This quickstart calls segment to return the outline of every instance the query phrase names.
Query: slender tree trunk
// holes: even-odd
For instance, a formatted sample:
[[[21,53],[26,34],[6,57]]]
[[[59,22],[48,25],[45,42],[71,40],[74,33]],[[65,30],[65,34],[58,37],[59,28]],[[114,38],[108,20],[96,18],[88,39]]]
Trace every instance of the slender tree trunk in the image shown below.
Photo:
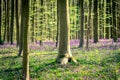
[[[113,41],[116,42],[117,40],[116,25],[116,0],[112,0],[112,13],[113,11],[112,18],[112,25],[113,23],[112,29],[112,33]]]
[[[23,31],[23,25],[22,27],[23,23],[23,22],[22,18],[23,20],[22,16],[23,18],[22,14],[22,8],[24,7],[21,7],[21,21],[19,34],[19,49],[18,56],[21,56],[23,49],[23,34],[24,36]]]
[[[32,37],[31,35],[31,40],[34,44],[35,40],[35,6],[36,0],[33,1],[32,3],[31,1],[32,5],[33,14],[32,17],[32,35],[31,33]]]
[[[1,45],[2,37],[2,32],[1,34],[2,25],[1,27],[2,21],[1,22],[2,19],[2,3],[1,5],[2,1],[0,0],[0,43]]]
[[[22,0],[22,9],[21,14],[22,18],[21,16],[21,22],[24,29],[23,30],[23,35],[24,33],[23,38],[23,80],[30,80],[29,73],[29,59],[28,46],[28,31],[29,17],[29,0]]]
[[[56,48],[58,46],[59,34],[60,21],[59,18],[60,14],[59,13],[59,3],[57,1],[57,27],[56,40]]]
[[[106,36],[106,0],[103,0],[104,8],[104,12],[103,10],[104,14],[103,12],[104,18],[104,23],[103,21],[104,25],[103,31],[104,37],[105,40]]]
[[[10,38],[10,32],[9,19],[9,15],[10,17],[9,12],[10,2],[9,4],[10,0],[7,0],[7,10],[6,8],[7,12],[6,10],[7,15],[6,13],[6,18],[7,22],[6,20],[7,24],[6,22],[7,26],[6,24],[7,28],[7,41],[9,44]]]
[[[94,43],[97,43],[98,41],[98,0],[94,0],[94,16],[93,23],[94,21],[93,25],[94,23],[93,27],[94,26],[93,30],[94,28]]]
[[[83,47],[84,43],[84,7],[83,3],[84,5],[84,0],[80,0],[80,5],[81,11],[80,9],[81,15],[81,20],[80,33],[80,40],[79,47]]]
[[[106,15],[109,15],[110,13],[110,0],[106,0]],[[110,37],[110,33],[109,35],[110,29],[109,31],[110,27],[109,25],[107,26],[106,27],[106,38],[109,39]],[[109,24],[110,22],[110,17],[108,18],[106,18],[106,24]]]
[[[19,14],[18,7],[19,9],[18,5],[19,6],[18,2],[20,1],[16,0],[15,8],[16,10],[16,36],[17,46],[19,46]]]
[[[10,31],[10,39],[12,45],[13,43],[13,35],[14,23],[14,0],[11,0],[11,18]]]
[[[4,23],[5,21],[4,30],[3,41],[7,40],[6,39],[6,22],[7,14],[6,16],[7,13],[6,8],[7,4],[6,6],[6,0],[4,0],[4,5],[5,9],[4,7],[5,13],[5,19]]]
[[[90,34],[91,22],[90,24],[91,20],[91,10],[92,4],[92,0],[89,0],[89,16],[88,21],[87,34],[87,38],[86,45],[86,49],[88,49],[89,45],[89,39],[90,35],[88,34]]]
[[[40,21],[41,26],[40,37],[41,35],[40,44],[42,47],[43,43],[43,39],[42,41],[43,37],[43,14],[41,17],[41,23]],[[40,11],[42,15],[43,13],[43,0],[41,0],[41,11]]]
[[[72,55],[70,49],[70,27],[69,23],[70,25],[69,16],[68,1],[69,0],[58,0],[57,3],[58,1],[59,8],[60,9],[58,9],[61,15],[60,16],[60,33],[59,48],[59,53],[57,58],[57,62],[61,64],[67,64],[69,60],[70,62],[71,58],[75,63],[76,61],[76,60],[72,58]]]

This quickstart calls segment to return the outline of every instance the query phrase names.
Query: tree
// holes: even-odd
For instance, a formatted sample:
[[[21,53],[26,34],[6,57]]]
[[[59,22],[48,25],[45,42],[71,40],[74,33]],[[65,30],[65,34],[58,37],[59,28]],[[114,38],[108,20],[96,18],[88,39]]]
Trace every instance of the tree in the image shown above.
[[[73,58],[72,57],[72,55],[70,49],[70,27],[69,23],[70,25],[69,16],[68,1],[69,0],[57,0],[58,6],[59,4],[59,10],[58,8],[59,11],[57,12],[60,12],[59,19],[60,17],[59,21],[60,19],[60,34],[59,47],[59,51],[57,59],[57,62],[61,64],[67,64],[69,60],[70,61],[73,60],[75,62],[77,61]]]
[[[16,0],[15,4],[16,14],[16,30],[17,28],[16,32],[16,36],[17,46],[19,45],[19,12],[18,7],[19,9],[18,5],[19,6],[18,2],[20,1]]]
[[[84,4],[84,0],[79,0],[80,2],[80,6],[81,10],[80,8],[81,12],[80,10],[81,14],[80,12],[81,16],[81,20],[80,33],[80,40],[79,47],[83,47],[84,43],[84,7],[83,2]]]
[[[22,27],[23,23],[22,16],[23,18],[22,13],[22,6],[21,8],[21,22],[19,34],[20,34],[19,39],[19,49],[18,56],[21,56],[23,49],[23,25]]]
[[[91,23],[91,12],[92,4],[92,0],[89,0],[89,16],[88,21],[87,34],[87,38],[86,45],[86,49],[88,49],[89,45],[89,38],[90,34],[89,36],[90,32],[89,34],[91,26],[91,25],[90,21]]]
[[[6,25],[7,19],[6,21],[7,16],[6,13],[7,15],[7,10],[6,9],[7,5],[7,1],[5,0],[4,1],[4,5],[5,11],[4,9],[5,13],[5,17],[4,21],[5,19],[4,23],[5,22],[4,26],[4,30],[3,41],[7,40],[6,39],[6,32],[7,28],[6,30]]]
[[[98,0],[94,0],[94,13],[93,24],[93,28],[94,30],[93,29],[94,33],[94,43],[97,43],[98,41]]]
[[[10,13],[9,9],[10,5],[10,0],[6,0],[7,4],[6,11],[6,20],[7,32],[7,40],[8,44],[10,40],[10,32],[9,19]]]
[[[1,20],[2,14],[1,16],[2,12],[1,7],[2,6],[1,1],[1,0],[0,1],[0,44],[2,44],[2,35],[1,31],[2,27],[1,24]]]
[[[23,80],[29,80],[29,59],[28,46],[28,31],[29,17],[29,0],[22,0],[22,4],[21,8],[22,6],[21,15],[21,21],[22,25],[20,26],[23,26]]]
[[[35,37],[34,39],[35,35],[35,25],[34,27],[35,23],[35,6],[36,0],[32,1],[31,4],[32,10],[31,8],[32,12],[32,15],[33,13],[31,23],[32,28],[31,35],[31,40],[34,44],[35,40]]]
[[[117,40],[116,25],[116,0],[112,0],[112,14],[113,12],[112,17],[112,25],[113,23],[112,28],[112,33],[113,41],[116,42]]]
[[[59,20],[60,22],[59,18],[60,14],[59,13],[59,6],[60,8],[58,1],[57,3],[57,26],[56,39],[56,48],[58,46],[59,34],[59,27],[60,23]]]
[[[13,34],[14,22],[14,0],[11,0],[11,18],[10,31],[10,39],[12,45],[13,43]]]
[[[43,43],[42,38],[43,40],[42,36],[43,38],[43,0],[41,0],[41,11],[40,9],[41,14],[42,14],[40,19],[41,21],[40,22],[41,26],[39,27],[41,27],[40,32],[40,36],[41,36],[40,40],[40,44],[42,47]]]

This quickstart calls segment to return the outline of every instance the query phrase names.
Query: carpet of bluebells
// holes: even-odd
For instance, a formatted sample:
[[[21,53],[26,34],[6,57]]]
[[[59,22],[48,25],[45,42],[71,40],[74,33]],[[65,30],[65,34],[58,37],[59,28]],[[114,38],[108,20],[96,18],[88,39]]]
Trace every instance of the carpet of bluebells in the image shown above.
[[[30,76],[31,80],[120,80],[120,40],[119,38],[117,42],[113,42],[112,39],[100,39],[98,43],[93,43],[93,40],[90,40],[89,43],[89,49],[86,50],[85,45],[86,47],[86,43],[83,44],[85,44],[83,48],[78,48],[79,44],[79,40],[71,40],[70,44],[71,46],[71,51],[74,57],[77,59],[78,63],[79,64],[72,63],[74,62],[69,63],[66,65],[61,65],[56,63],[56,59],[58,52],[58,47],[55,46],[55,42],[49,41],[44,42],[42,46],[39,45],[39,41],[38,43],[33,43],[29,44],[30,62],[30,66],[29,64],[30,70]],[[0,45],[0,80],[21,80],[22,76],[22,56],[19,57],[17,56],[18,52],[18,48],[17,48],[15,43],[12,45],[8,44]]]

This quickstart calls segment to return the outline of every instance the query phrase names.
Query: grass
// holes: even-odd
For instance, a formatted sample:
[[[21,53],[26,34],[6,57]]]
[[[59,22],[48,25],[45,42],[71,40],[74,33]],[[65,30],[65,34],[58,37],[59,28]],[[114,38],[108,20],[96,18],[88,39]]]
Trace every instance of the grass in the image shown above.
[[[55,60],[57,56],[57,50],[45,51],[39,51],[34,50],[30,51],[30,74],[31,80],[120,80],[120,50],[119,48],[115,50],[111,50],[101,49],[103,50],[96,49],[92,49],[88,51],[82,49],[74,48],[76,49],[72,49],[72,53],[77,60],[79,64],[69,63],[66,65],[64,65],[56,64]],[[17,57],[17,51],[18,49],[14,47],[7,47],[3,49],[0,49],[0,80],[21,80],[22,74],[22,57]]]

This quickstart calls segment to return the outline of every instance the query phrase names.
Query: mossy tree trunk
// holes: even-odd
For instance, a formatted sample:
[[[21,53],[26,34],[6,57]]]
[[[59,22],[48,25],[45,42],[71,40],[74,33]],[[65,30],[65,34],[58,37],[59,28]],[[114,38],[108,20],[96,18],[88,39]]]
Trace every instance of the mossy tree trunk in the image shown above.
[[[72,55],[70,49],[70,27],[69,23],[70,25],[69,16],[68,1],[69,0],[58,0],[59,10],[58,8],[59,11],[57,12],[60,12],[59,19],[60,17],[59,21],[60,19],[60,36],[59,40],[60,38],[59,43],[59,51],[57,59],[57,62],[61,64],[67,64],[70,59],[72,59]],[[76,62],[75,59],[74,62]]]
[[[21,16],[22,25],[20,26],[23,26],[23,80],[29,80],[30,79],[29,76],[29,59],[28,46],[28,31],[29,17],[29,0],[22,0],[22,7],[21,14],[22,18]]]
[[[84,5],[84,0],[79,0],[80,2],[80,7],[81,9],[80,10],[81,14],[80,12],[81,18],[80,16],[81,20],[79,21],[81,21],[80,32],[80,40],[79,47],[83,47],[84,43],[84,7],[83,3]]]
[[[94,14],[93,23],[94,35],[94,43],[97,43],[98,41],[98,0],[94,0]]]

